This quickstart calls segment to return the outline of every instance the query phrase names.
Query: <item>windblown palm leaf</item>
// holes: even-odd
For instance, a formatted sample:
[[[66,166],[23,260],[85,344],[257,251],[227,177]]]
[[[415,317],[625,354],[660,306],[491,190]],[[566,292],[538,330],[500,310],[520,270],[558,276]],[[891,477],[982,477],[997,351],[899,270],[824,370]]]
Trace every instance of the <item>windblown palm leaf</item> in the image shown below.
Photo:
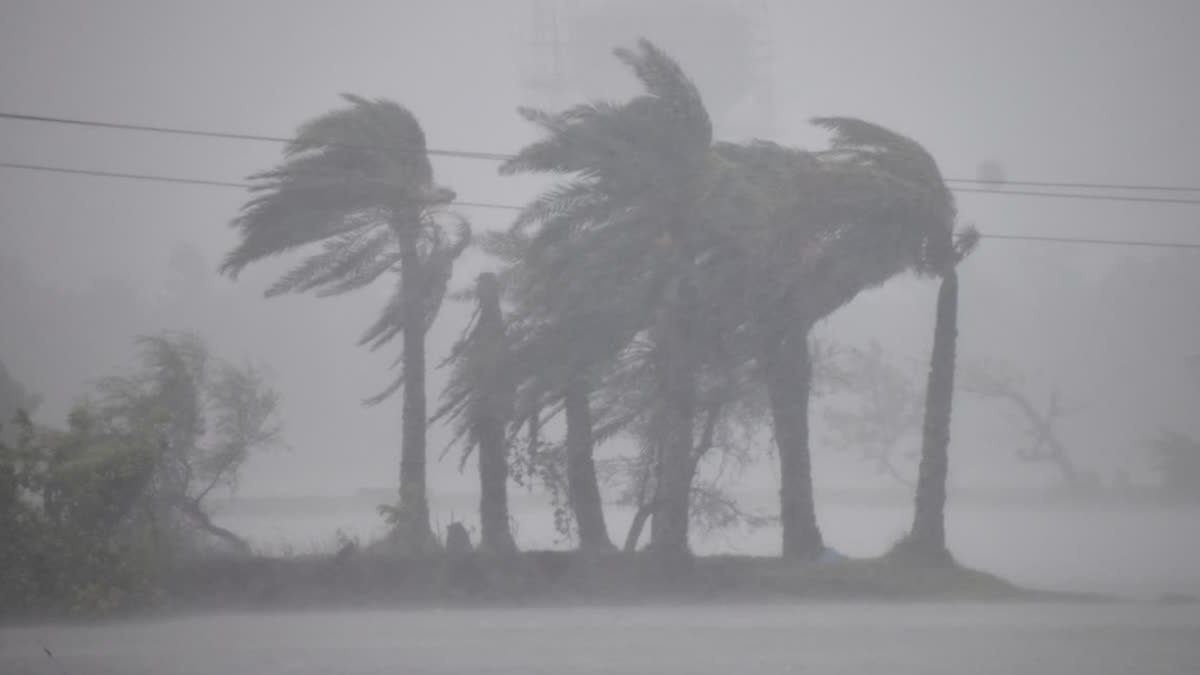
[[[425,436],[424,337],[442,302],[453,263],[469,243],[470,230],[466,220],[445,211],[455,193],[434,183],[423,130],[411,112],[397,103],[345,95],[348,105],[306,122],[285,149],[284,161],[272,170],[253,176],[255,194],[232,224],[241,232],[241,242],[226,256],[221,270],[234,277],[250,263],[323,241],[324,246],[278,280],[266,294],[313,292],[320,296],[332,296],[363,288],[390,272],[395,279],[396,293],[359,341],[375,349],[403,335],[403,370],[386,389],[367,403],[378,403],[405,385],[400,494],[404,518],[397,520],[397,532],[405,532],[422,551],[432,542],[425,491]],[[457,224],[457,237],[447,235],[448,219]]]
[[[932,155],[916,141],[876,124],[849,117],[814,118],[813,123],[833,131],[832,149],[822,157],[830,163],[830,168],[842,176],[846,188],[837,192],[845,197],[844,206],[860,210],[877,222],[890,221],[911,233],[924,235],[918,239],[923,251],[915,270],[928,274],[943,269],[953,257],[952,236],[956,215],[955,202]]]
[[[221,270],[234,277],[249,263],[321,241],[322,249],[311,255],[269,287],[266,295],[313,292],[323,298],[365,288],[390,271],[396,275],[396,292],[359,342],[375,349],[394,339],[403,330],[403,289],[400,280],[403,240],[415,242],[417,270],[410,270],[421,286],[426,328],[440,308],[454,260],[462,253],[470,239],[469,225],[462,217],[444,210],[455,194],[435,184],[426,149],[424,133],[412,112],[394,102],[343,95],[349,105],[306,122],[285,149],[285,161],[275,169],[254,175],[256,197],[249,201],[233,224],[243,234],[239,245],[227,255]],[[402,380],[398,378],[380,395],[369,400],[376,403],[397,390]],[[445,234],[448,226],[455,226],[458,234],[452,239]]]
[[[365,228],[389,224],[401,213],[413,219],[426,209],[442,205],[453,199],[453,192],[435,187],[422,129],[410,111],[390,101],[365,99],[345,94],[349,106],[321,116],[303,125],[296,137],[285,149],[285,162],[275,169],[252,176],[256,197],[249,201],[233,224],[242,234],[242,242],[226,257],[221,270],[234,276],[250,263],[301,246]]]
[[[618,49],[615,54],[639,77],[646,93],[623,103],[597,102],[576,106],[558,114],[522,109],[522,115],[545,131],[545,136],[522,150],[501,168],[503,173],[542,172],[565,174],[563,182],[529,205],[518,218],[513,233],[529,235],[520,260],[524,271],[514,277],[522,347],[517,347],[518,363],[535,361],[521,354],[551,355],[553,359],[522,378],[518,417],[532,415],[561,396],[563,383],[582,376],[599,385],[634,336],[645,332],[660,348],[648,352],[641,371],[658,379],[653,390],[680,403],[663,416],[672,420],[673,474],[671,496],[672,550],[686,549],[686,515],[678,515],[686,509],[686,480],[692,401],[700,371],[718,362],[720,330],[711,330],[716,318],[700,267],[719,245],[722,236],[713,225],[730,213],[721,207],[722,172],[712,162],[712,126],[698,91],[674,61],[644,39],[634,50]],[[621,417],[600,409],[600,423]]]

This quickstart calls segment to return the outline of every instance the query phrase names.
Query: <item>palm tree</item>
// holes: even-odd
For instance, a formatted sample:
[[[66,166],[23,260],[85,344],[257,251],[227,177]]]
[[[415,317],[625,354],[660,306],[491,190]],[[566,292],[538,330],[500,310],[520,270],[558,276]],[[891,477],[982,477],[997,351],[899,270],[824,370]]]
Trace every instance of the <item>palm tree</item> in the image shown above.
[[[979,234],[973,229],[968,229],[959,234],[952,252],[941,261],[941,281],[937,302],[934,338],[926,391],[922,449],[916,489],[913,527],[907,539],[896,547],[898,553],[917,556],[922,561],[937,563],[951,560],[945,539],[944,515],[948,472],[948,455],[955,373],[958,301],[959,296],[957,266],[977,245]]]
[[[513,365],[519,370],[513,375],[522,382],[517,399],[517,411],[512,421],[514,431],[523,426],[530,426],[534,442],[540,444],[540,428],[562,412],[566,431],[560,452],[549,453],[548,461],[564,460],[567,502],[577,530],[580,549],[586,551],[614,550],[608,531],[594,457],[596,437],[593,394],[600,369],[604,367],[602,345],[594,340],[604,334],[589,335],[587,326],[596,324],[601,318],[594,320],[568,312],[555,323],[531,329],[514,350]]]
[[[426,448],[425,335],[443,300],[453,262],[469,242],[470,230],[465,220],[445,210],[456,194],[435,184],[422,129],[412,112],[394,102],[345,95],[348,105],[306,122],[286,148],[283,164],[254,176],[256,196],[248,202],[232,225],[241,232],[241,241],[225,258],[221,271],[234,277],[250,263],[320,242],[324,247],[278,280],[266,294],[313,292],[322,298],[364,288],[389,272],[395,277],[395,294],[359,343],[376,349],[398,337],[403,338],[402,373],[382,392],[368,402],[377,404],[403,387],[403,426],[400,471],[400,515],[395,532],[397,539],[420,551],[433,544],[426,494]],[[457,237],[447,234],[447,219],[457,223]]]
[[[1161,486],[1165,494],[1174,497],[1189,499],[1200,497],[1200,439],[1175,430],[1162,430],[1150,441],[1149,447],[1153,454],[1154,464],[1161,476]]]
[[[515,307],[510,319],[512,346],[507,367],[516,389],[514,413],[510,425],[514,436],[524,427],[530,428],[530,462],[543,464],[540,471],[556,499],[565,487],[567,504],[576,527],[581,551],[613,550],[606,525],[594,458],[596,441],[592,394],[598,381],[633,334],[620,328],[623,313],[610,298],[600,298],[588,293],[563,293],[541,278],[548,268],[548,255],[532,256],[529,237],[518,231],[487,234],[482,243],[484,250],[505,262],[502,284]],[[566,436],[564,443],[544,449],[541,429],[561,412],[565,418]],[[556,247],[570,246],[569,242],[561,242]],[[603,304],[591,306],[599,299]]]
[[[1149,441],[1149,448],[1153,454],[1154,463],[1161,476],[1161,486],[1166,493],[1172,496],[1192,499],[1200,497],[1200,439],[1176,430],[1164,430],[1159,431],[1158,435]],[[1196,384],[1200,384],[1200,354],[1189,358],[1189,369],[1193,372]]]
[[[454,366],[454,372],[443,393],[443,404],[431,418],[432,423],[444,418],[454,421],[455,430],[451,445],[465,439],[466,446],[461,461],[465,463],[471,451],[477,447],[481,493],[480,499],[481,549],[496,553],[509,553],[517,549],[510,532],[507,500],[508,462],[508,441],[505,430],[512,413],[513,399],[512,379],[509,373],[509,342],[500,303],[500,284],[495,274],[483,273],[477,279],[474,292],[478,304],[476,313],[445,363]]]
[[[760,141],[746,145],[721,144],[717,151],[722,160],[738,167],[750,196],[742,202],[759,202],[754,226],[738,231],[742,300],[748,314],[745,320],[769,401],[781,468],[781,517],[784,557],[803,559],[817,557],[824,549],[813,500],[808,421],[812,376],[809,336],[814,326],[861,293],[911,269],[922,270],[927,256],[950,231],[954,205],[932,158],[918,143],[882,127],[854,118],[820,118],[813,122],[834,132],[831,151],[813,154]]]
[[[21,414],[31,416],[35,413],[40,401],[39,397],[31,393],[14,377],[10,374],[2,361],[0,361],[0,443],[7,439],[9,443],[15,443],[17,439],[16,430],[14,423]]]
[[[548,172],[574,175],[527,206],[515,226],[518,232],[533,226],[529,254],[540,258],[540,279],[563,298],[581,294],[622,299],[616,330],[645,333],[653,345],[652,362],[662,408],[659,415],[660,501],[652,525],[652,547],[673,561],[688,555],[688,503],[691,480],[695,470],[693,426],[697,410],[697,381],[706,360],[708,328],[696,263],[710,246],[712,214],[706,210],[713,177],[710,162],[712,128],[698,91],[673,60],[644,39],[635,50],[619,49],[614,52],[639,77],[647,92],[623,104],[597,102],[579,105],[557,114],[524,109],[521,115],[544,129],[546,137],[527,146],[501,168],[503,173]],[[557,299],[552,306],[561,307],[568,303]]]

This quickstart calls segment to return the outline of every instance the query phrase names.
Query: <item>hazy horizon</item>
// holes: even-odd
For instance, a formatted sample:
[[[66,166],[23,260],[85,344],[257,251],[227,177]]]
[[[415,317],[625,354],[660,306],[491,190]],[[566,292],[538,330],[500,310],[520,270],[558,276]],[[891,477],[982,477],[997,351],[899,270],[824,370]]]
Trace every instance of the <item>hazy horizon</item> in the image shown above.
[[[568,5],[572,89],[553,101],[531,91],[530,17],[527,8],[486,2],[317,4],[313,3],[85,3],[7,0],[0,30],[0,111],[285,136],[303,121],[338,104],[341,91],[394,99],[415,110],[433,147],[508,153],[533,138],[534,130],[514,113],[518,104],[564,105],[633,82],[616,61],[591,46],[629,44],[643,33],[667,46],[701,85],[711,84],[718,136],[737,140],[763,129],[754,91],[734,86],[720,64],[746,55],[722,53],[701,19],[672,26],[653,11],[641,16],[618,3],[617,20],[595,20],[596,1]],[[18,379],[45,398],[38,420],[56,425],[93,378],[132,366],[132,335],[166,329],[196,329],[220,355],[262,363],[274,372],[289,451],[253,458],[240,482],[240,495],[345,492],[395,481],[399,447],[399,399],[368,409],[360,401],[387,384],[392,350],[370,353],[354,343],[386,295],[384,287],[332,300],[260,297],[282,265],[271,261],[233,281],[216,275],[216,265],[236,240],[228,224],[247,195],[240,190],[0,170],[0,312],[22,320],[0,322],[0,357]],[[806,121],[817,114],[857,115],[888,125],[925,143],[950,178],[974,178],[981,162],[999,161],[1010,180],[1200,186],[1200,163],[1181,149],[1197,146],[1200,105],[1187,64],[1196,61],[1200,8],[1189,2],[1122,3],[992,3],[924,2],[906,6],[869,3],[770,3],[764,31],[772,56],[758,62],[771,85],[774,140],[816,149],[825,138]],[[1142,484],[1156,480],[1142,445],[1162,427],[1196,432],[1198,391],[1182,366],[1200,343],[1193,293],[1200,281],[1195,251],[986,239],[963,268],[962,359],[998,359],[1023,375],[1029,398],[1042,406],[1055,388],[1073,413],[1059,429],[1080,465],[1108,483],[1120,469]],[[0,120],[0,160],[231,181],[272,166],[281,157],[276,144],[147,134]],[[993,234],[1197,242],[1193,205],[959,193],[960,219]],[[935,284],[905,277],[864,295],[819,328],[821,339],[860,346],[876,339],[896,361],[913,363],[918,381],[928,354]],[[1014,459],[1027,439],[1005,405],[959,394],[952,445],[952,484],[963,486],[1054,484],[1053,468]],[[544,183],[527,178],[501,178],[493,162],[435,157],[437,177],[467,201],[521,205]],[[833,450],[814,437],[817,486],[890,484],[854,454]],[[430,336],[431,360],[441,359],[465,322],[470,307],[448,302]],[[434,490],[470,490],[475,480],[452,456],[429,467]],[[480,231],[505,227],[510,211],[463,208]],[[456,271],[452,287],[461,288],[490,262],[473,253]],[[774,489],[769,461],[747,473],[746,485]],[[430,455],[441,453],[447,433],[430,428]],[[431,370],[428,395],[438,397],[446,373]]]

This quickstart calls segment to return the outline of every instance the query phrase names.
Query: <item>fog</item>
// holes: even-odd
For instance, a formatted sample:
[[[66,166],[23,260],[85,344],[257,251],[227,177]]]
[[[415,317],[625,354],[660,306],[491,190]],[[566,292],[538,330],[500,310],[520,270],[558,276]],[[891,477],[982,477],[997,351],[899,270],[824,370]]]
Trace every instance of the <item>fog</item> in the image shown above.
[[[1014,388],[1040,413],[1055,399],[1063,411],[1052,430],[1087,484],[1120,495],[1066,500],[1067,478],[1052,462],[1021,459],[1034,444],[1029,417],[1009,400],[957,389],[949,452],[948,546],[960,562],[1030,586],[1151,599],[1166,594],[1200,595],[1200,508],[1142,498],[1163,482],[1150,442],[1165,430],[1200,438],[1200,230],[1200,127],[1196,75],[1200,6],[1187,0],[1065,2],[854,1],[850,2],[493,2],[474,0],[327,3],[278,0],[205,2],[0,0],[0,113],[289,138],[304,121],[340,106],[342,92],[397,101],[418,117],[432,149],[508,154],[540,137],[515,111],[525,104],[557,110],[586,99],[630,97],[638,83],[610,52],[646,36],[677,60],[704,95],[717,138],[820,149],[829,137],[809,119],[840,114],[875,121],[919,141],[935,158],[957,202],[959,223],[976,225],[984,237],[960,267],[959,368],[987,367],[1013,376]],[[396,495],[402,429],[400,396],[371,407],[362,402],[390,383],[400,341],[374,352],[355,345],[393,291],[386,282],[330,299],[296,294],[266,299],[263,292],[299,258],[275,257],[248,267],[235,281],[217,269],[240,235],[230,226],[249,194],[238,188],[24,170],[0,166],[0,359],[14,379],[42,398],[34,421],[58,426],[98,379],[136,366],[135,336],[167,331],[193,331],[226,360],[261,364],[278,392],[283,447],[250,456],[232,488],[214,496],[213,519],[270,555],[334,551],[347,537],[366,545],[388,531],[376,508]],[[0,119],[0,162],[239,183],[281,161],[281,144],[8,119]],[[812,459],[818,518],[829,547],[849,556],[880,556],[910,527],[921,427],[903,428],[890,449],[899,481],[842,438],[829,412],[846,401],[818,392],[812,403]],[[861,295],[815,327],[818,342],[847,349],[877,347],[924,394],[938,291],[938,281],[907,273]],[[1123,617],[1087,635],[1088,668],[1061,657],[1000,663],[993,672],[1101,672],[1109,653],[1146,667],[1154,641],[1197,627],[1194,611],[1157,632]],[[475,454],[461,468],[448,424],[428,427],[428,491],[435,528],[457,520],[479,529]],[[433,155],[435,176],[464,202],[521,207],[559,177],[497,174],[497,161]],[[1021,613],[996,618],[973,605],[961,663],[994,631],[1008,635],[995,651],[1020,650],[1080,623],[1070,609],[1049,633],[1036,632]],[[509,484],[518,547],[567,549],[544,491]],[[441,364],[473,315],[472,303],[447,299],[427,336],[431,412],[451,373]],[[691,533],[695,553],[780,554],[779,527],[770,523]],[[731,480],[727,488],[749,512],[778,512],[779,462],[764,455]],[[774,645],[788,635],[841,635],[841,624],[769,614],[751,631],[753,645]],[[474,248],[457,261],[449,289],[462,290],[499,262]],[[509,227],[514,209],[459,206],[478,234]],[[556,627],[579,668],[606,643],[578,639],[594,625]],[[636,511],[607,486],[610,535],[619,545]],[[876,672],[863,662],[844,666],[809,636],[814,672]],[[920,609],[932,632],[894,633],[937,643],[953,613]],[[159,646],[155,662],[105,661],[129,672],[169,672],[170,648]],[[845,617],[846,630],[887,632],[888,620],[871,611]],[[409,672],[483,672],[479,664],[424,661]],[[621,437],[597,448],[599,459],[626,455],[633,446]],[[1133,637],[1126,652],[1103,646],[1105,631]],[[365,660],[360,672],[383,672],[394,650]],[[989,166],[1002,171],[1006,184],[974,183]],[[764,656],[764,669],[782,673],[782,657]],[[1184,672],[1183,651],[1160,672]],[[310,672],[278,662],[261,672]],[[320,628],[292,626],[278,634],[297,636]],[[762,429],[753,443],[770,447],[771,430]],[[483,652],[509,638],[487,635]],[[401,615],[394,636],[417,619]],[[670,661],[645,651],[642,664]],[[696,649],[689,637],[673,649]]]
[[[831,112],[879,119],[925,143],[951,177],[973,178],[980,162],[998,158],[1012,180],[1055,180],[1121,184],[1196,185],[1200,168],[1184,149],[1199,141],[1190,67],[1197,14],[1188,2],[1164,2],[1145,12],[1124,3],[1100,3],[1083,13],[1069,5],[920,3],[920,12],[880,3],[770,6],[776,138],[782,142],[816,146],[820,136],[805,120]],[[13,291],[24,283],[48,294],[76,296],[93,314],[4,323],[5,364],[45,400],[43,415],[60,418],[87,380],[128,363],[130,335],[167,327],[200,329],[218,348],[270,364],[282,391],[290,454],[257,460],[242,479],[241,494],[342,494],[363,487],[386,487],[395,470],[399,416],[386,407],[365,409],[358,403],[386,383],[391,354],[368,354],[353,344],[388,292],[378,288],[328,301],[299,296],[262,301],[261,293],[283,264],[249,270],[237,284],[215,274],[215,266],[235,241],[228,224],[245,197],[237,190],[38,174],[3,170],[4,315],[29,317],[43,301]],[[341,91],[394,98],[418,113],[433,147],[508,153],[529,140],[531,130],[513,113],[518,104],[542,102],[523,86],[531,10],[488,3],[362,3],[337,11],[308,3],[213,3],[185,8],[133,3],[9,2],[3,29],[2,99],[6,111],[283,136],[303,120],[336,104]],[[964,270],[963,355],[1002,359],[1021,371],[1037,398],[1056,386],[1079,412],[1070,418],[1070,444],[1101,472],[1118,465],[1145,472],[1137,444],[1159,426],[1193,425],[1197,392],[1184,369],[1200,331],[1191,292],[1199,281],[1191,252],[996,240],[986,242]],[[275,162],[278,145],[136,134],[5,121],[0,136],[5,161],[236,181]],[[958,193],[961,216],[989,233],[1185,241],[1195,224],[1190,206]],[[822,327],[829,337],[859,344],[874,339],[901,358],[925,358],[936,285],[904,278],[857,300]],[[1010,457],[1014,439],[991,437],[981,421],[955,429],[955,481],[1038,480]],[[519,204],[537,189],[533,180],[497,177],[490,162],[434,158],[440,176],[467,200]],[[449,302],[429,336],[431,351],[444,354],[471,310]],[[621,66],[602,55],[577,87],[581,96],[613,91]],[[451,461],[432,467],[434,483],[446,491],[469,485]],[[479,210],[467,213],[480,229],[505,227],[509,213]],[[456,274],[460,288],[487,262],[474,258]],[[53,338],[78,342],[52,350],[43,342],[48,333],[87,333]],[[171,265],[176,250],[194,251],[197,266]],[[731,121],[717,134],[734,138],[750,135]],[[851,461],[846,480],[869,472]],[[639,35],[634,15],[623,39]],[[688,32],[679,26],[658,29],[669,36]],[[441,374],[433,372],[429,390],[436,395]]]

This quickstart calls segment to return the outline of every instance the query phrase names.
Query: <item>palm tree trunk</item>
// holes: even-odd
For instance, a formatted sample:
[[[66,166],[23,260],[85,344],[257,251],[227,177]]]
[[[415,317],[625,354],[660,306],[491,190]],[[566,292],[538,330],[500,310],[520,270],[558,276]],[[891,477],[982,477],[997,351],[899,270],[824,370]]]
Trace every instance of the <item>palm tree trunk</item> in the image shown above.
[[[933,347],[927,385],[922,450],[916,490],[913,527],[908,544],[910,551],[932,560],[943,559],[948,556],[945,534],[944,517],[948,471],[948,449],[952,411],[956,350],[957,326],[958,282],[956,270],[952,268],[943,275],[938,297]]]
[[[480,483],[480,520],[481,526],[480,549],[494,553],[509,553],[517,550],[511,534],[507,497],[508,468],[504,429],[502,422],[491,414],[482,414],[473,428],[477,436]]]
[[[480,485],[480,517],[481,527],[480,548],[488,552],[506,554],[517,550],[511,534],[507,498],[508,466],[505,428],[511,412],[511,394],[501,365],[507,354],[506,330],[500,302],[499,286],[494,274],[484,273],[475,281],[479,303],[479,316],[475,331],[471,338],[474,365],[482,369],[476,376],[475,389],[470,395],[474,402],[470,403],[472,432],[478,445]]]
[[[656,502],[652,501],[639,505],[626,536],[623,548],[623,552],[628,553],[632,553],[636,552],[638,542],[640,541],[646,521],[650,518],[656,509]]]
[[[567,476],[569,498],[578,529],[580,549],[585,550],[610,550],[614,548],[606,526],[593,455],[592,421],[587,382],[581,377],[574,377],[568,384],[564,392],[564,405],[566,420]]]
[[[667,569],[677,569],[677,565],[690,559],[688,536],[690,494],[694,468],[692,458],[692,419],[683,405],[667,403],[666,407],[670,409],[664,421],[660,487],[651,527],[651,547]]]
[[[690,495],[695,462],[693,456],[694,441],[693,432],[697,394],[689,327],[693,327],[694,304],[685,301],[659,312],[654,324],[654,368],[660,394],[661,413],[655,421],[656,468],[655,509],[652,516],[650,548],[659,559],[664,571],[675,571],[690,562],[688,535]]]
[[[824,549],[823,539],[817,524],[813,492],[809,438],[809,404],[812,382],[812,364],[805,332],[801,343],[790,349],[783,339],[771,346],[765,360],[767,389],[772,411],[774,432],[781,468],[780,508],[782,531],[782,555],[790,559],[816,559]]]
[[[403,399],[402,444],[399,483],[400,504],[403,517],[397,524],[396,533],[407,549],[414,552],[426,552],[435,542],[430,525],[426,488],[426,429],[427,407],[425,384],[425,369],[426,365],[425,342],[426,337],[424,291],[415,235],[404,229],[401,238],[401,262],[403,345]]]
[[[673,570],[690,559],[688,536],[690,494],[695,465],[693,457],[693,426],[696,395],[694,377],[687,367],[686,360],[671,352],[672,348],[668,347],[660,365],[662,369],[663,413],[657,422],[662,426],[657,433],[659,460],[657,471],[656,506],[651,523],[651,546],[667,570]]]

